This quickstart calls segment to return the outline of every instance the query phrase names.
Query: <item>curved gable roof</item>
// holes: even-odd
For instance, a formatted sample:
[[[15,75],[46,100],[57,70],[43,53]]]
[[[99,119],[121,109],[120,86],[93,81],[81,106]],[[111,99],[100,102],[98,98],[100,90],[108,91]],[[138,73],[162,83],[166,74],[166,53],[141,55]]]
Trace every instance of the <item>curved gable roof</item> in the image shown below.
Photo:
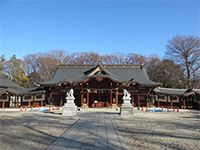
[[[132,81],[140,84],[149,85],[159,85],[159,83],[154,82],[149,79],[144,68],[140,65],[102,65],[102,63],[98,63],[95,67],[95,65],[62,65],[58,66],[57,70],[56,70],[54,75],[52,79],[48,81],[41,83],[43,85],[49,85],[58,84],[64,82],[72,83],[75,82],[79,82],[84,79],[90,76],[94,76],[97,71],[103,71],[105,74],[106,75],[116,80],[116,81],[128,83],[130,81]]]

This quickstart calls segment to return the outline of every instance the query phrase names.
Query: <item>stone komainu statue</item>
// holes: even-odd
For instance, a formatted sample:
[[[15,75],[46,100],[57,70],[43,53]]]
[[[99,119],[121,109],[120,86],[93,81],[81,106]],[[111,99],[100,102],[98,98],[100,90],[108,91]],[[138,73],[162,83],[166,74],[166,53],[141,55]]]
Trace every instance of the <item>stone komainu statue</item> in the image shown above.
[[[123,98],[130,98],[131,94],[125,89],[123,89],[123,94],[124,94]]]
[[[74,98],[74,94],[73,96],[74,92],[74,90],[72,89],[70,89],[68,93],[67,91],[66,98],[66,99],[70,98]]]

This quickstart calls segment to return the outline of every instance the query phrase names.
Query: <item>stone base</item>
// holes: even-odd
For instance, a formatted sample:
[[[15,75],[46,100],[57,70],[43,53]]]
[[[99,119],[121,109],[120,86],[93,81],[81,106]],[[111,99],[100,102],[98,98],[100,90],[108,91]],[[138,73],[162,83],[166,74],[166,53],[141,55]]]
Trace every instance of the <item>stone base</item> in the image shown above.
[[[65,103],[65,105],[63,107],[62,111],[62,115],[67,116],[73,116],[77,114],[77,106],[76,108],[75,104],[71,103]]]
[[[134,114],[134,110],[133,107],[129,106],[130,107],[125,106],[121,106],[120,113],[120,115],[125,116],[130,116]]]
[[[130,102],[131,98],[123,98],[124,103],[122,105],[120,111],[120,115],[125,116],[130,116],[134,114],[134,108],[131,104]]]

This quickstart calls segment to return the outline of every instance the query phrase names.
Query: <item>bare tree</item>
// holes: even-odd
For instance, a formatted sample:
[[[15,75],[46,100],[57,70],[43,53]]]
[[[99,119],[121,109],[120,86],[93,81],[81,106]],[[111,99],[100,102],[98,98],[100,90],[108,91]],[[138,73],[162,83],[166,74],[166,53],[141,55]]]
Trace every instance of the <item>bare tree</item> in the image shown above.
[[[112,60],[113,61],[110,55],[104,55],[101,57],[101,61],[105,64],[112,64]]]
[[[148,58],[148,62],[146,63],[145,67],[147,71],[147,75],[148,74],[150,79],[154,81],[158,81],[156,76],[155,75],[156,70],[157,66],[161,63],[162,60],[157,56],[152,56]]]
[[[144,66],[147,62],[147,57],[145,56],[133,53],[131,53],[127,55],[126,60],[126,64],[134,64],[137,65],[135,64],[142,65],[143,64]]]
[[[48,55],[55,59],[58,63],[58,64],[62,64],[65,63],[67,56],[66,51],[64,50],[53,50],[49,52],[48,52],[47,56]]]
[[[5,56],[3,55],[1,55],[0,58],[0,76],[3,76],[3,68],[5,60]]]
[[[185,70],[186,82],[187,88],[191,88],[192,84],[191,86],[192,80],[193,80],[199,76],[200,62],[200,39],[199,37],[191,36],[175,36],[170,40],[166,46],[167,49],[166,54],[167,58],[182,66]]]
[[[24,59],[24,63],[26,64],[27,70],[27,74],[31,74],[33,72],[37,72],[38,68],[39,70],[39,65],[37,61],[38,57],[38,55],[36,54],[29,54],[25,56]]]
[[[122,64],[126,64],[126,58],[123,54],[119,53],[115,53],[113,54],[107,55],[103,55],[101,58],[101,59],[104,64],[116,64],[117,65]]]
[[[61,50],[54,50],[44,53],[31,54],[27,55],[24,57],[24,61],[26,65],[27,69],[27,73],[32,82],[36,82],[37,83],[42,81],[49,80],[52,76],[56,68],[59,64],[61,64],[65,63],[66,60],[67,62],[66,56],[67,58],[65,51]]]
[[[97,63],[100,59],[100,58],[99,54],[98,54],[94,52],[82,52],[78,53],[72,53],[72,54],[68,56],[69,62],[71,64],[88,64],[93,65]]]
[[[183,88],[184,86],[184,72],[183,68],[173,62],[173,61],[165,59],[161,59],[157,56],[152,56],[150,57],[149,57],[147,62],[145,66],[148,75],[151,80],[158,82],[162,84],[162,86],[172,88]]]

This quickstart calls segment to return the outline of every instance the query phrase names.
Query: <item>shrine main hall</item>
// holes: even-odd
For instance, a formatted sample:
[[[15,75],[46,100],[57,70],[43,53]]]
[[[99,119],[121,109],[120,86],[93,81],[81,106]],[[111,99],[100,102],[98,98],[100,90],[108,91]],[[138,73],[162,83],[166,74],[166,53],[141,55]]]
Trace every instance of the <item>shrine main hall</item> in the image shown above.
[[[62,65],[58,66],[56,70],[52,79],[48,81],[40,83],[40,87],[46,90],[45,97],[55,105],[62,106],[66,102],[65,98],[67,93],[70,89],[74,89],[75,104],[79,107],[85,108],[92,107],[116,107],[120,106],[123,102],[122,101],[123,93],[123,89],[126,89],[130,92],[132,100],[130,101],[136,106],[147,106],[147,99],[151,100],[151,93],[155,87],[159,85],[159,83],[154,82],[149,79],[143,66],[144,65],[103,65],[100,61],[95,65]]]

